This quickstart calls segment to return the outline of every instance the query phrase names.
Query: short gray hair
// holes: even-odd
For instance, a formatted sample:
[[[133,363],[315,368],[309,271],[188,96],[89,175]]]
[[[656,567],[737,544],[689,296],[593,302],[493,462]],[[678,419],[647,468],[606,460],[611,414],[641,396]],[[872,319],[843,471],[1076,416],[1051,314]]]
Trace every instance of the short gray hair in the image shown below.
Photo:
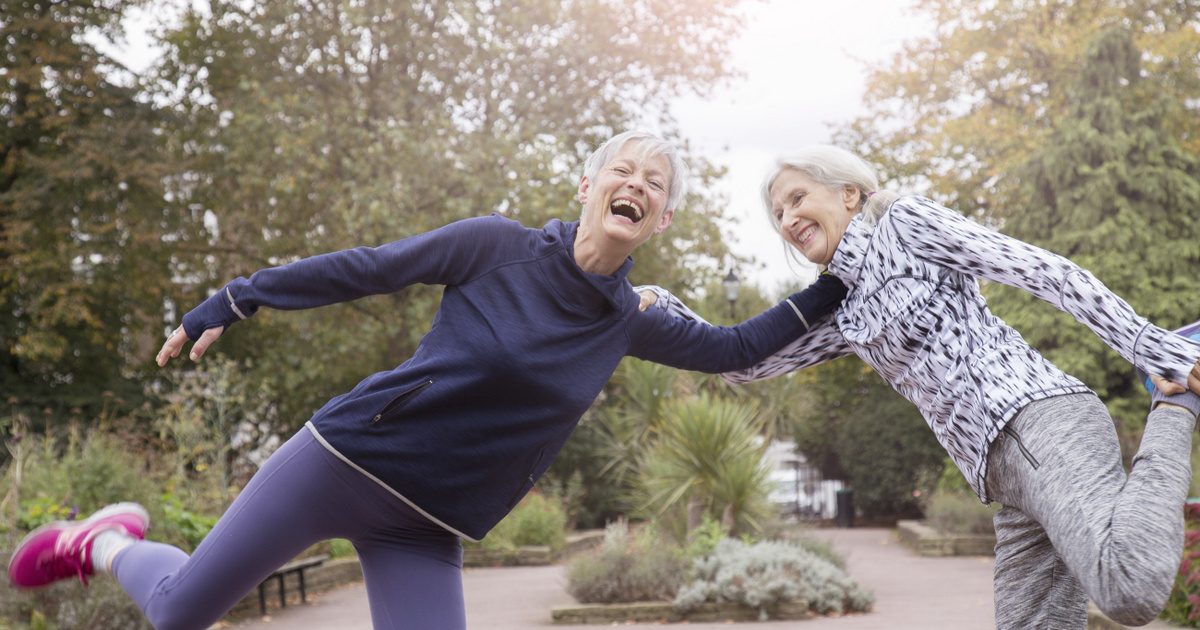
[[[686,191],[687,168],[676,146],[672,143],[648,132],[632,130],[620,133],[601,144],[585,161],[583,175],[593,182],[602,167],[612,160],[625,144],[632,141],[640,143],[643,158],[661,155],[667,159],[671,170],[666,207],[667,211],[677,209]]]

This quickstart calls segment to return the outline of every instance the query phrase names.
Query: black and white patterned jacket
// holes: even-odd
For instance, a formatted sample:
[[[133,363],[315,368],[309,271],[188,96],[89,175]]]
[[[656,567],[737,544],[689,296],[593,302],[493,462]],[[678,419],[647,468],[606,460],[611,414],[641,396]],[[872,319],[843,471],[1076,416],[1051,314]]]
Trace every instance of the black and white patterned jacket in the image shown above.
[[[904,397],[916,404],[937,438],[983,501],[988,501],[985,485],[987,448],[1005,424],[1030,402],[1062,394],[1089,392],[1084,384],[1058,369],[1027,344],[1017,332],[988,311],[977,277],[1021,288],[1069,313],[1139,369],[1184,384],[1192,363],[1200,356],[1200,346],[1149,323],[1092,275],[1065,258],[990,230],[928,199],[902,196],[872,225],[862,214],[853,218],[827,269],[850,289],[840,309],[783,350],[748,370],[723,374],[732,384],[764,379],[854,353],[871,366]],[[659,295],[656,305],[682,318],[700,318],[672,295],[659,287],[646,287]]]

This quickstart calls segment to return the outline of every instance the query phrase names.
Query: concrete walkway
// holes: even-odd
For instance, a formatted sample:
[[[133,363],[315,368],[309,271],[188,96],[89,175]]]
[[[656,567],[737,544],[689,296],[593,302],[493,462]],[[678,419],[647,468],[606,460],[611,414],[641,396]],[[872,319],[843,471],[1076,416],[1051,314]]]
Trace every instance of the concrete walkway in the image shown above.
[[[753,624],[753,629],[796,628],[803,630],[864,630],[868,629],[915,630],[986,630],[994,627],[991,585],[993,558],[987,557],[925,558],[916,555],[901,546],[889,529],[825,529],[812,532],[816,537],[828,540],[846,557],[849,574],[876,595],[876,606],[872,613],[831,618],[821,616],[810,620]],[[549,612],[553,606],[573,603],[564,590],[564,570],[562,566],[513,568],[467,569],[464,575],[468,625],[471,629],[508,630],[557,627],[566,630],[595,630],[601,626],[551,626]],[[236,624],[236,630],[372,630],[364,587],[359,584],[319,595],[310,605],[287,608],[268,618]],[[696,624],[681,626],[693,630],[729,630],[729,623]],[[1170,627],[1158,621],[1150,627]]]

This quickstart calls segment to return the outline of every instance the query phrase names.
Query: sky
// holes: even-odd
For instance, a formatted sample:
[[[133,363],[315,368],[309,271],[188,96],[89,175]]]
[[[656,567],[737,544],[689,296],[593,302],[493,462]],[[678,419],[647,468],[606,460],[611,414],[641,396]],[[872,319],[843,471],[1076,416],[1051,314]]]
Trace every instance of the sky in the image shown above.
[[[721,188],[729,202],[727,214],[739,223],[731,232],[731,248],[739,255],[753,257],[760,264],[736,269],[736,274],[768,291],[797,276],[807,281],[815,277],[815,267],[788,266],[780,239],[770,225],[759,198],[761,181],[776,159],[805,144],[831,143],[834,127],[848,122],[864,111],[862,103],[868,68],[888,62],[904,42],[923,34],[929,21],[908,10],[909,2],[894,0],[842,0],[838,2],[772,0],[750,4],[744,32],[732,47],[733,63],[744,75],[705,99],[691,97],[678,99],[672,109],[682,134],[708,159],[729,169]]]
[[[732,64],[742,76],[722,85],[706,99],[692,96],[677,98],[670,109],[682,134],[699,154],[729,171],[719,189],[729,201],[726,214],[736,221],[727,233],[734,252],[756,262],[738,267],[735,272],[745,280],[771,292],[788,280],[808,281],[815,277],[815,268],[788,265],[781,242],[770,226],[759,200],[759,186],[774,159],[806,144],[831,142],[834,126],[845,124],[864,111],[862,100],[868,68],[885,63],[900,49],[901,43],[924,33],[929,20],[913,13],[907,0],[841,0],[837,2],[806,0],[750,0],[745,7],[747,18],[743,31],[731,46]],[[122,47],[100,46],[136,72],[146,69],[155,56],[147,30],[153,22],[144,12],[133,14]]]

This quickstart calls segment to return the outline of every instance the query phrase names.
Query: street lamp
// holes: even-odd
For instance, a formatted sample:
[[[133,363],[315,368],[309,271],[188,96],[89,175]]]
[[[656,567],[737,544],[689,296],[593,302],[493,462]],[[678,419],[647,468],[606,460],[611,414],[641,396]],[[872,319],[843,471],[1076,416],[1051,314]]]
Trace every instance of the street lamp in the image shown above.
[[[738,297],[740,286],[740,279],[735,273],[731,266],[727,275],[722,282],[725,290],[725,294],[730,306],[730,320],[735,319],[734,305]]]

